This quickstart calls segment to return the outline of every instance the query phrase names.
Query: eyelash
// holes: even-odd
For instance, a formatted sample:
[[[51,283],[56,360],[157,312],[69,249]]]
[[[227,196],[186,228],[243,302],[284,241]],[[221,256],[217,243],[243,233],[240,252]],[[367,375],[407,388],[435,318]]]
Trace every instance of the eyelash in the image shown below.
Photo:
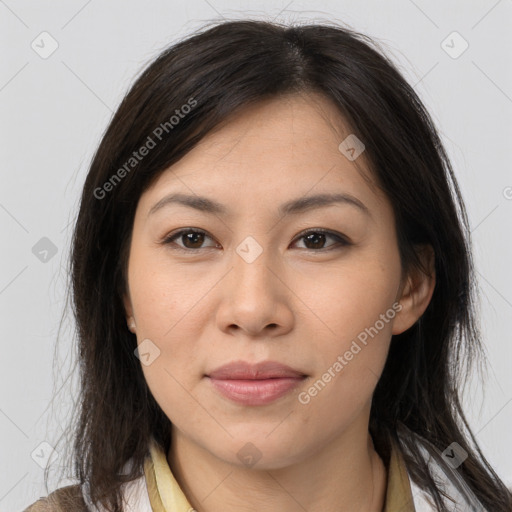
[[[311,249],[305,248],[303,249],[312,252],[324,252],[352,245],[345,237],[335,232],[320,228],[316,229],[310,229],[304,232],[300,233],[296,240],[304,238],[310,234],[323,234],[334,238],[339,243],[327,248],[317,249]],[[185,228],[169,234],[161,242],[162,245],[174,245],[171,249],[189,253],[196,252],[202,249],[210,249],[215,247],[198,248],[194,249],[182,247],[174,243],[174,240],[178,239],[185,234],[190,233],[194,233],[203,234],[211,238],[206,231],[195,228]]]

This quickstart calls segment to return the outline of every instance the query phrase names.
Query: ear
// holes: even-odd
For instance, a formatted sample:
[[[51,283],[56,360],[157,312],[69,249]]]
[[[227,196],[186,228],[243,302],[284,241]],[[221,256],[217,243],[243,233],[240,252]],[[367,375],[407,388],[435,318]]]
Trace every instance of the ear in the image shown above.
[[[123,301],[124,307],[126,314],[127,324],[130,331],[135,334],[136,332],[136,327],[135,320],[133,314],[133,308],[128,293],[123,294]]]
[[[417,253],[420,260],[425,271],[418,268],[413,268],[405,278],[401,288],[398,299],[402,308],[395,317],[393,324],[392,335],[400,334],[412,326],[422,315],[427,308],[433,295],[436,281],[435,268],[435,254],[431,245],[422,245],[417,247]]]

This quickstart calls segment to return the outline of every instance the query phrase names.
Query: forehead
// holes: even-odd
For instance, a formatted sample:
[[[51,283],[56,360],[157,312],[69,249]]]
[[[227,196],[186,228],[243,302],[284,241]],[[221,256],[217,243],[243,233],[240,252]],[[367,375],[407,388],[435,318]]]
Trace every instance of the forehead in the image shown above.
[[[310,193],[343,192],[357,196],[363,201],[382,200],[382,196],[376,188],[363,153],[354,160],[350,160],[339,148],[340,144],[351,135],[350,129],[343,120],[334,103],[322,95],[310,93],[266,100],[244,108],[206,136],[179,161],[162,173],[141,198],[141,202],[148,208],[165,193],[174,192],[212,196],[222,202],[231,203],[241,200],[262,206],[264,202],[281,204],[288,198],[306,195]]]

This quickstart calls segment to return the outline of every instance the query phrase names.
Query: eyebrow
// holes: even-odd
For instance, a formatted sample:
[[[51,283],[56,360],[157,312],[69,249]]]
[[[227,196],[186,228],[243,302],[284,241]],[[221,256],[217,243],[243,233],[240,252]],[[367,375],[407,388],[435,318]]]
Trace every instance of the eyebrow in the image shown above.
[[[346,193],[324,193],[315,195],[302,197],[285,202],[279,207],[278,212],[279,216],[283,216],[291,214],[296,214],[322,207],[329,206],[335,204],[346,204],[355,207],[370,217],[371,215],[368,207],[355,197]],[[192,208],[202,212],[218,215],[229,215],[229,210],[224,205],[216,201],[203,196],[182,194],[183,193],[173,193],[162,198],[149,210],[148,217],[168,205],[177,204]]]

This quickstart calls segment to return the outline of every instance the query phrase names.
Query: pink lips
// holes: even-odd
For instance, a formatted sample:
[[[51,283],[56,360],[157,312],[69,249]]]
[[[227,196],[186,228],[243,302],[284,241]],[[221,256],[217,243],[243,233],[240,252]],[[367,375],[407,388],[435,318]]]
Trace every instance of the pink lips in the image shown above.
[[[238,403],[246,405],[262,405],[267,404],[285,395],[298,385],[306,376],[302,373],[280,363],[269,361],[256,364],[252,364],[242,361],[236,361],[220,367],[206,375],[216,390],[226,397]]]

